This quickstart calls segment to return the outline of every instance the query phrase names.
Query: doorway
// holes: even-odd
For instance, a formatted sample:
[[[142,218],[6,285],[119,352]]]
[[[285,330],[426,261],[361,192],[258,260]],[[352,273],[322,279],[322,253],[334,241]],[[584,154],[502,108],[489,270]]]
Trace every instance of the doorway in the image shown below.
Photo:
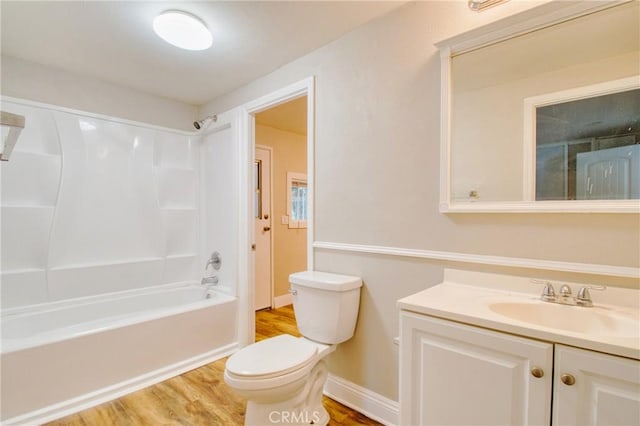
[[[309,77],[249,102],[234,110],[237,114],[236,119],[237,129],[236,136],[239,143],[236,145],[239,164],[239,193],[243,195],[238,198],[239,225],[238,230],[238,267],[237,271],[239,316],[238,317],[238,342],[240,347],[255,342],[255,311],[254,307],[255,291],[255,193],[254,189],[255,147],[255,119],[257,114],[292,100],[305,96],[307,100],[307,134],[306,138],[307,154],[307,184],[306,197],[307,203],[306,254],[306,270],[313,270],[313,253],[311,248],[313,243],[314,159],[314,126],[315,122],[314,77]],[[271,161],[277,161],[275,153]],[[282,218],[273,218],[274,222]]]
[[[291,273],[307,269],[308,182],[307,167],[307,95],[274,106],[255,114],[254,140],[255,146],[255,181],[255,214],[254,311],[269,308],[277,308],[291,304],[292,300],[289,291],[288,277]]]

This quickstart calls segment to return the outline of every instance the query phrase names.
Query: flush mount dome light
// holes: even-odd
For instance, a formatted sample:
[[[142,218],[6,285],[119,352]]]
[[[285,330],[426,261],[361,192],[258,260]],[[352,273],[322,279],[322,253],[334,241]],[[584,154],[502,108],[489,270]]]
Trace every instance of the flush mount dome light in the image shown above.
[[[208,48],[212,45],[212,35],[204,23],[198,17],[182,11],[169,10],[160,14],[154,19],[153,28],[156,34],[165,41],[177,47],[188,50],[204,50]]]

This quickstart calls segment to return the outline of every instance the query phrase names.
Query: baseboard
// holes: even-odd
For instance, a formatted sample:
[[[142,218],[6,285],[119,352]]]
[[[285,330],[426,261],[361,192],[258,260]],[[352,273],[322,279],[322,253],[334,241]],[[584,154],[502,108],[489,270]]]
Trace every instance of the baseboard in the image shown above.
[[[238,349],[238,342],[204,353],[188,359],[153,371],[81,396],[34,411],[2,421],[2,426],[32,424],[43,424],[98,405],[116,399],[125,395],[155,384],[215,361],[231,354]]]
[[[288,292],[287,294],[279,296],[274,297],[273,302],[275,310],[276,309],[293,303],[292,295]]]
[[[399,403],[363,387],[339,377],[329,374],[324,387],[324,394],[329,397],[365,415],[370,418],[379,422],[385,425],[397,425],[399,420]]]

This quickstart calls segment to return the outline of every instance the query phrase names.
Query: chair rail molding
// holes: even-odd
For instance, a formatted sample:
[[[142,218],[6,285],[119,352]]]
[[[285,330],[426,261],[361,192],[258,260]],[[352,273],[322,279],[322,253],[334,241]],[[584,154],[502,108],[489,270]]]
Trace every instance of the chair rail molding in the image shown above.
[[[316,249],[385,255],[457,262],[479,264],[554,271],[601,275],[630,278],[640,278],[640,268],[611,265],[557,261],[551,260],[511,257],[453,252],[381,246],[332,242],[315,241],[312,246]]]

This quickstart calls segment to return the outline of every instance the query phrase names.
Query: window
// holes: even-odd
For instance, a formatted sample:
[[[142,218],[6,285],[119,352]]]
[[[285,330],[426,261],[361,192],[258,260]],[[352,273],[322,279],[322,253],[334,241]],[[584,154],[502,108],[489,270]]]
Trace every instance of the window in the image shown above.
[[[291,228],[307,228],[307,175],[305,174],[291,172],[287,172],[287,201],[288,227]]]

